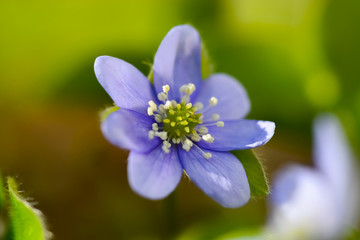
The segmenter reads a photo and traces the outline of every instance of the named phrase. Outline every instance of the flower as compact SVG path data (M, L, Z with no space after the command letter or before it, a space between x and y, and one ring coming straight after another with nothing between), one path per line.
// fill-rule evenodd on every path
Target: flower
M122 60L107 56L99 56L95 62L95 73L100 83L120 109L111 113L100 126L104 135L113 145L130 150L128 161L128 178L131 188L141 196L151 199L162 199L174 190L181 178L183 169L194 183L208 195L223 206L232 208L241 206L247 202L250 196L250 189L244 168L238 159L228 151L238 149L249 149L265 144L273 135L275 126L272 122L243 119L251 107L245 89L231 76L224 74L214 74L202 82L200 56L200 38L198 32L188 24L172 28L162 42L155 56L153 67L154 87L143 74L130 64Z
M315 169L297 165L293 165L286 168L278 174L273 184L273 192L270 202L272 209L272 213L269 219L267 230L268 234L275 239L311 239L322 240L341 239L349 228L356 223L357 216L359 208L358 204L359 196L359 183L357 168L354 157L345 138L340 124L335 116L328 114L319 116L315 121L314 128L314 157Z

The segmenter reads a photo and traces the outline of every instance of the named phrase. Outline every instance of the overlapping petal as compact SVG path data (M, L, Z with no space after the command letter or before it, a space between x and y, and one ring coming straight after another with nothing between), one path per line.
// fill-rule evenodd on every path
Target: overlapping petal
M356 221L359 208L359 204L358 204L360 192L358 186L359 181L358 172L358 167L354 156L349 146L350 146L345 136L344 131L338 119L334 115L328 114L324 114L317 117L314 123L314 161L319 171L323 173L331 184L336 198L332 200L338 203L338 211L342 213L339 218L339 225L349 225Z
M188 25L181 25L171 29L161 43L156 53L154 61L154 81L156 92L162 92L162 86L167 84L170 86L169 97L171 99L180 100L180 95L179 90L182 85L189 83L194 83L197 89L200 87L201 81L201 74L200 57L201 59L200 37L197 31L192 27Z
M189 152L187 152L179 147L179 154L180 160L186 172L192 181L209 196L224 207L233 208L239 207L247 203L250 197L250 188L244 168L238 159L230 153L226 152L221 152L209 151L213 156L209 159L205 159L199 148L195 147L191 148Z
M108 56L101 56L96 59L94 68L97 79L113 100L118 107L128 109L144 113L146 113L148 102L150 100L155 99L152 87L148 79L138 70L130 64L120 59Z
M219 151L224 151L239 150L255 148L264 144L270 140L274 133L275 128L275 124L273 122L265 121L250 120L240 119L242 120L229 121L225 121L224 127L217 127L216 125L208 126L208 130L211 135L214 139L214 143L208 143L202 140L197 145L205 149L209 149Z
M101 129L105 137L113 144L119 147L140 152L147 152L151 150L161 143L159 138L149 139L147 134L152 127L153 119L140 113L134 111L123 109L121 109L110 114L105 121L101 124Z
M248 113L250 109L250 102L246 91L242 85L238 81L232 77L226 74L217 73L219 74L214 74L204 81L200 90L199 94L194 102L200 102L207 106L211 97L216 97L218 100L218 105L207 109L204 113L204 121L211 120L211 116L215 113L220 115L221 120L235 120L244 118Z
M333 200L334 196L329 183L323 175L315 170L305 167L294 165L286 168L278 174L273 183L273 192L270 199L273 207L268 226L272 236L279 237L275 239L299 239L299 232L302 239L332 239L338 227L338 222L337 207Z
M128 159L128 179L131 187L135 192L144 197L151 199L162 199L171 193L176 187L182 176L182 167L179 161L177 152L175 148L170 148L170 153L165 153L160 146L149 153L145 154L135 152L131 152Z

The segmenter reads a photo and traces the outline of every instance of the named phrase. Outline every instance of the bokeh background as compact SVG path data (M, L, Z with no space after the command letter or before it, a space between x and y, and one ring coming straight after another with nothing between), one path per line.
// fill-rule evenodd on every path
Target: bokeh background
M109 55L126 60L147 74L150 68L145 62L151 61L163 37L175 25L189 23L198 29L207 48L216 72L225 72L235 76L246 88L253 104L249 118L275 121L277 126L276 134L268 144L256 150L267 170L269 179L282 166L291 162L311 164L311 123L317 113L328 111L336 113L344 124L353 147L359 156L360 130L360 2L356 0L222 0L125 1L115 0L93 1L1 0L0 5L0 168L3 175L17 176L26 195L34 198L45 215L56 240L105 239L209 239L233 231L260 226L266 221L266 199L253 199L245 206L235 210L225 209L210 199L184 177L173 195L164 200L150 201L142 198L131 191L127 182L126 163L128 152L110 145L100 133L98 112L113 103L94 77L93 64L96 56Z

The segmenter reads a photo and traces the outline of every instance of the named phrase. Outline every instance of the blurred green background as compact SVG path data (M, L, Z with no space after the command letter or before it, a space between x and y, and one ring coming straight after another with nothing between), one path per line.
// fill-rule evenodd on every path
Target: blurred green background
M128 152L110 145L100 133L98 111L111 104L111 100L96 80L93 69L93 62L98 55L110 55L126 60L147 74L150 68L143 62L151 62L162 39L174 25L189 23L197 28L208 50L216 72L225 72L234 76L246 87L252 103L252 108L249 118L275 121L277 127L275 136L267 145L255 150L266 166L270 180L275 170L290 162L311 163L311 126L314 115L324 111L335 112L343 122L353 146L359 156L360 130L360 2L356 0L220 0L126 1L104 0L72 1L19 0L15 1L0 1L0 169L4 175L18 176L26 195L34 198L46 216L55 240L106 239L208 239L236 230L263 225L266 218L266 199L253 199L245 206L236 210L225 209L210 199L185 178L169 198L159 201L149 201L138 196L129 189L126 173L126 160Z

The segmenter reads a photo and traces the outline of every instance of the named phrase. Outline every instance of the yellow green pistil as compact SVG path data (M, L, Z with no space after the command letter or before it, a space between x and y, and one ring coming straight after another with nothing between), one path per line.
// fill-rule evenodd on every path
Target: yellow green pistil
M158 137L163 140L162 149L165 153L169 153L172 144L182 144L182 148L187 151L189 151L191 147L195 146L202 152L204 157L208 159L212 157L211 153L205 152L194 143L203 140L206 142L211 143L215 140L208 132L207 125L215 125L219 127L223 127L225 122L219 121L220 115L216 114L212 115L210 122L214 123L203 124L203 115L199 111L203 109L203 104L199 102L193 106L190 102L189 103L191 94L195 91L195 85L191 83L181 86L180 91L181 95L182 95L180 104L173 100L168 100L168 93L170 89L169 84L162 87L163 91L158 94L158 100L164 103L157 105L153 100L149 101L149 106L147 110L148 115L154 117L155 121L152 125L152 129L148 133L149 139L153 139L154 137ZM214 97L211 97L209 101L209 107L215 106L218 100ZM207 109L206 107L203 111Z
M198 124L202 124L202 120L199 118L203 115L200 113L195 113L197 109L190 103L184 104L186 103L177 103L176 107L170 106L166 111L166 117L163 121L163 127L165 132L167 132L167 135L170 140L174 138L177 139L182 139L192 133L196 132L195 128Z

